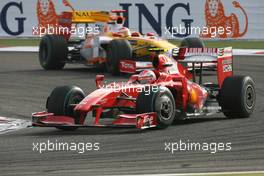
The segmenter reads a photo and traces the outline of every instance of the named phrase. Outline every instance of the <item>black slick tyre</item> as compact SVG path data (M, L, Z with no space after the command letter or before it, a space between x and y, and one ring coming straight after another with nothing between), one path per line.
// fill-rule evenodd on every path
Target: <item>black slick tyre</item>
M72 104L77 104L82 101L85 96L84 92L78 87L74 86L62 86L54 89L48 98L46 104L48 112L53 113L55 114L53 115L63 115L72 117L75 121L75 124L79 124L80 116L77 112L74 112ZM59 129L66 130L74 130L78 128L74 127L69 127L64 126L60 127L56 127Z
M132 48L130 44L127 40L123 39L114 39L116 40L112 40L108 46L107 51L107 61L106 65L108 72L109 72L113 75L117 75L120 74L119 67L120 60L125 59L131 59L132 57Z
M256 101L255 84L252 78L248 76L230 76L232 77L227 77L224 81L221 88L219 96L219 103L222 108L223 113L229 118L245 118L250 116L253 112L255 107Z
M204 48L205 46L204 42L199 38L198 38L192 37L194 38L186 38L183 40L182 41L180 45L180 47L191 48Z
M63 61L67 58L68 50L67 43L63 36L55 35L46 35L41 39L39 47L39 60L40 64L44 69L49 70L58 70L62 69L65 65L65 63Z

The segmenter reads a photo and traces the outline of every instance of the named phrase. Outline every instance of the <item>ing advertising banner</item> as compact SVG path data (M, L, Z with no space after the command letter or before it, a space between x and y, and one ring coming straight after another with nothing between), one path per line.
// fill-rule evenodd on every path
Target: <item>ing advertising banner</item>
M212 39L264 39L264 5L263 0L236 0L238 1L229 0L141 0L67 0L0 0L0 37L28 37L32 36L36 37L32 32L34 27L58 24L59 16L63 11L82 10L97 10L110 11L114 9L120 9L127 11L123 13L127 20L124 25L133 31L138 31L144 34L148 32L152 32L165 38L173 38L198 37Z

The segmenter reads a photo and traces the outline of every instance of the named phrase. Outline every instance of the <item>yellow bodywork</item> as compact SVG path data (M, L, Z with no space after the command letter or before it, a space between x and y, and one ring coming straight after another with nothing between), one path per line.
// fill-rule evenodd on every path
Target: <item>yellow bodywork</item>
M113 35L113 32L107 32L103 34L100 35L105 36L112 37L113 39L124 38L122 39L127 39L130 43L137 57L146 56L146 55L150 55L152 51L149 51L149 47L161 48L164 49L164 53L165 52L173 48L176 48L177 46L171 43L166 40L163 40L157 37L153 36L141 36L141 35L136 37L130 36L123 37ZM106 27L108 25L107 23L115 21L116 17L112 13L105 11L73 11L72 14L72 23L95 23L100 22L105 23Z
M160 48L164 49L164 53L165 52L177 47L177 46L171 43L166 40L163 40L159 38L153 37L128 37L125 39L129 40L132 45L133 49L137 49L136 52L135 50L136 55L140 57L140 56L149 55L150 55L151 51L149 51L149 49L144 46L146 46L158 48ZM134 43L130 41L135 41L136 41L134 46L133 44ZM138 49L136 48L141 48L143 49Z
M158 37L152 36L142 36L144 35L137 37L129 36L123 37L113 36L113 33L109 32L105 33L102 35L105 36L111 37L114 39L125 39L129 41L133 49L133 50L137 57L146 56L146 55L150 56L150 55L155 52L149 50L149 48L153 47L154 48L160 48L164 50L165 53L166 52L174 48L177 48L178 46L173 44L166 40L162 39ZM162 53L164 53L163 52L159 52Z

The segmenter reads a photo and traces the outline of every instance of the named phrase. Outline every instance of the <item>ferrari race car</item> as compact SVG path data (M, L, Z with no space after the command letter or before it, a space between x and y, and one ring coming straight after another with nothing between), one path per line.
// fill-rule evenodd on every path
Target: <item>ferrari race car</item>
M255 105L255 93L254 82L250 76L237 76L233 75L233 68L232 47L228 48L180 48L178 54L177 60L169 58L166 54L158 54L154 57L153 62L154 70L144 70L140 74L132 75L127 82L123 82L104 84L104 75L96 75L96 81L97 90L86 96L82 90L75 86L64 86L55 88L48 97L46 105L47 111L34 113L32 115L32 125L42 127L55 127L64 130L74 130L80 127L135 127L139 129L153 128L165 128L172 124L175 120L199 116L209 115L222 112L227 118L242 118L249 117L253 112ZM183 62L193 64L200 64L202 68L204 63L216 63L217 67L217 83L202 81L203 73L201 68L199 73L194 72L190 73L186 68L182 66Z
M163 48L163 53L171 57L174 49L179 47L167 41L157 37L152 33L148 33L144 36L138 32L132 32L127 28L123 26L125 19L123 16L117 15L125 11L119 10L114 10L110 12L100 11L82 11L64 12L60 15L59 26L59 31L55 34L49 35L45 35L41 40L39 48L39 60L42 67L47 70L56 69L62 69L66 63L76 63L83 64L87 66L96 66L107 70L114 75L122 72L131 73L135 73L148 68L152 68L152 61L155 54L148 49L153 48ZM71 38L71 29L78 28L81 24L85 24L85 26L93 26L97 32L88 34L83 38L72 36ZM186 38L181 43L181 47L196 48L203 48L204 46L203 42L198 38Z

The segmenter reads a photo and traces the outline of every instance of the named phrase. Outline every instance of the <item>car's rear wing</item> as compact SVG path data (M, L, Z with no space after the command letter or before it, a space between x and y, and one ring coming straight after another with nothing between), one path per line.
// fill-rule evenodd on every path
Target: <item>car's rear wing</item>
M196 72L197 66L200 74L199 77L199 83L202 84L202 71L207 69L208 67L212 68L217 71L217 77L219 86L220 88L225 78L233 75L233 62L232 47L225 48L175 48L169 55L182 65L186 67L191 63L191 68L193 76L192 77L196 83ZM124 58L124 59L120 61L119 68L120 72L129 73L135 73L144 70L149 69L153 69L151 62L147 61L135 61ZM175 65L171 67L172 71L171 73L175 72L179 72L179 70ZM174 56L172 55L174 52Z
M233 75L233 60L232 47L227 47L225 48L179 48L178 57L175 57L177 62L186 63L191 63L192 65L192 70L195 70L196 64L200 64L200 72L203 72L202 71L205 64L215 63L215 66L217 70L217 74L218 82L220 88L225 78ZM202 82L201 80L201 76L202 74L200 73L200 82ZM197 72L193 71L193 75ZM195 74L194 76L194 80L195 78Z
M59 26L61 27L57 33L59 35L63 36L67 42L70 38L72 33L71 31L73 28L72 29L72 24L84 24L87 26L89 25L87 24L93 23L93 24L102 22L103 23L107 23L111 21L111 16L109 12L105 11L73 11L69 12L62 12L62 13L59 17Z
M61 26L60 31L58 31L59 35L62 35L68 41L71 35L71 32L68 32L72 30L72 24L84 24L87 26L90 24L95 24L99 26L106 26L103 24L112 24L118 17L122 17L120 15L120 13L126 12L123 10L113 10L109 12L107 11L98 11L94 10L82 11L73 10L73 11L63 11L59 17L59 26ZM103 30L105 29L100 29Z
M61 14L60 19L61 20L66 17L66 21L67 20L71 19L71 23L88 23L105 22L109 22L114 19L113 15L115 12L115 14L119 14L123 12L127 12L124 10L113 10L109 12L107 11L89 10L83 11L85 10L79 11L81 10L75 10L75 9L68 0L63 0L63 4L68 7L70 7L71 11L69 12L62 12L62 16ZM63 15L63 14L67 14L68 15Z
M72 14L72 23L89 23L104 22L106 23L111 21L112 18L111 17L110 13L107 11L73 11Z

